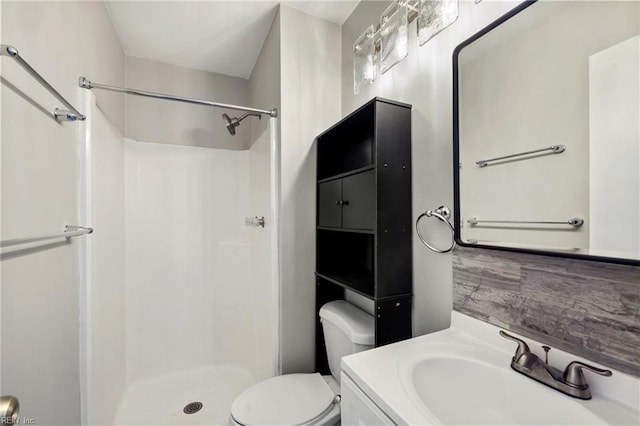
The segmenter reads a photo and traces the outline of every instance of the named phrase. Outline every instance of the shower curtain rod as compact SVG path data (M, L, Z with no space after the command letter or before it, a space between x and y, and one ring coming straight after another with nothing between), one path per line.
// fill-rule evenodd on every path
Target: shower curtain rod
M278 113L277 109L268 110L258 109L247 107L202 100L152 92L143 91L135 89L124 88L94 83L81 76L79 79L79 87L87 89L97 89L124 93L134 95L159 99L182 102L192 104L237 110L268 115L271 117L277 117Z

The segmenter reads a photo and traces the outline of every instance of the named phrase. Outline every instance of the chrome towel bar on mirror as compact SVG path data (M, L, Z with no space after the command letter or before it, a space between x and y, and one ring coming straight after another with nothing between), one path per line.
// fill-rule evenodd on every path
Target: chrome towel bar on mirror
M57 121L68 121L85 120L86 117L75 108L33 68L21 57L17 49L13 46L2 44L1 47L0 56L7 56L12 58L36 80L63 104L70 111L54 108L53 115Z
M480 167L485 167L489 165L488 163L490 162L504 160L512 158L534 154L539 153L546 151L550 151L554 154L558 154L564 152L567 146L564 145L552 145L552 146L540 149L520 153L499 157L489 159L476 161L476 164Z
M38 242L46 240L64 238L69 238L93 233L93 228L77 226L67 225L62 232L37 236L6 240L0 241L0 247L4 247Z
M452 250L455 246L455 232L452 224L448 220L451 216L449 208L445 206L441 206L433 211L429 210L419 215L417 219L415 224L416 232L421 242L428 248L433 251L437 253L446 253ZM447 224L448 227L451 233L451 244L448 248L444 249L438 249L431 245L425 240L420 231L419 224L423 217L434 217Z
M584 220L578 217L574 217L568 220L564 221L528 221L506 220L480 220L474 217L475 218L470 218L466 221L472 226L484 223L509 224L530 224L553 225L569 225L577 228L584 224Z

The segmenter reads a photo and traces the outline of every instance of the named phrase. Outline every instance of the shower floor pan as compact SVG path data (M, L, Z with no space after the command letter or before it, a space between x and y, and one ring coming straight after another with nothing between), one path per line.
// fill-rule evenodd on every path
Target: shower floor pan
M126 391L117 414L115 424L120 426L131 425L226 425L229 419L231 403L242 391L256 382L249 372L240 368L215 366L182 372L140 381L130 385Z

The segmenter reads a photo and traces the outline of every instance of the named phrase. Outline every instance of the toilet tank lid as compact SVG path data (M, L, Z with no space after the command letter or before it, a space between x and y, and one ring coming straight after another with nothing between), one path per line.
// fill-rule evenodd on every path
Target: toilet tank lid
M328 302L320 308L319 314L322 321L328 321L337 327L350 339L352 343L364 345L374 345L374 317L353 305L343 300Z

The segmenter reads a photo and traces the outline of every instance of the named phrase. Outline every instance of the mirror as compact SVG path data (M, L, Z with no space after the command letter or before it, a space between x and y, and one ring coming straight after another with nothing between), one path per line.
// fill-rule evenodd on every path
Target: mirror
M640 1L612 1L590 2L564 1L560 2L526 2L458 46L454 53L454 167L456 240L460 245L547 254L640 265Z

